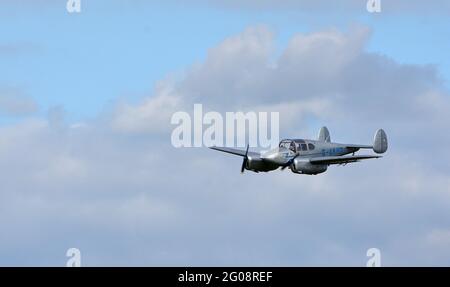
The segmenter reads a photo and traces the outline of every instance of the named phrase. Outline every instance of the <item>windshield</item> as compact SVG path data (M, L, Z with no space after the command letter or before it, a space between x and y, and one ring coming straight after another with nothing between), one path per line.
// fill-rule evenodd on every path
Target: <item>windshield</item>
M294 152L296 152L296 145L294 141L288 140L284 140L280 142L279 147L281 148L285 148L290 150Z

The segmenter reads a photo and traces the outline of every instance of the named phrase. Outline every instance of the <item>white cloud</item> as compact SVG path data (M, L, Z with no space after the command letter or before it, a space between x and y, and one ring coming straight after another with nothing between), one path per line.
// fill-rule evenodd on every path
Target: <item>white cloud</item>
M36 102L31 98L24 94L22 91L15 88L0 88L0 114L16 116L28 115L37 111L38 107Z
M170 119L173 113L182 107L182 99L175 94L171 85L167 83L161 82L153 97L147 97L143 102L138 105L131 105L127 103L118 104L114 113L111 123L113 129L124 132L167 132L170 128Z
M273 33L266 28L257 26L231 37L211 49L205 61L187 69L185 77L178 81L165 81L155 89L155 93L138 104L120 103L110 117L73 126L65 125L60 110L52 110L48 120L28 120L0 128L0 183L0 225L5 236L0 239L0 265L63 265L66 248L80 247L85 265L365 265L367 248L380 247L385 265L414 264L448 264L448 256L438 256L447 245L447 234L434 230L447 230L450 223L448 165L450 154L444 152L437 154L434 150L450 140L442 131L447 114L448 96L433 67L402 65L384 56L366 52L364 46L371 32L361 27L345 32L330 30L294 36L280 57L273 59ZM333 139L348 141L370 141L374 130L382 124L390 138L390 149L383 159L339 167L331 167L327 173L317 176L298 176L287 170L265 174L239 173L241 159L206 149L174 149L170 143L170 115L181 108L190 111L195 102L204 103L208 108L220 111L247 109L280 111L285 136L303 135L310 138L316 137L315 125L329 124ZM424 248L428 253L410 254L411 248ZM426 119L434 119L436 125L419 124Z
M263 106L269 111L282 111L281 122L287 132L304 124L307 119L319 121L348 121L355 116L367 123L369 129L373 130L388 123L395 132L407 125L419 125L426 121L433 120L436 128L441 127L445 121L448 108L448 92L443 86L435 67L400 64L387 56L365 52L365 46L370 36L370 29L357 26L346 32L331 29L307 34L296 34L290 41L279 57L273 57L274 35L267 27L261 26L247 29L240 34L228 38L210 50L204 62L196 64L186 70L184 79L178 80L165 80L153 95L137 105L124 104L119 106L112 121L115 128L135 132L163 132L171 129L166 124L171 114L179 110L191 112L195 103L202 103L205 109L218 111L257 110ZM298 121L291 120L298 114Z

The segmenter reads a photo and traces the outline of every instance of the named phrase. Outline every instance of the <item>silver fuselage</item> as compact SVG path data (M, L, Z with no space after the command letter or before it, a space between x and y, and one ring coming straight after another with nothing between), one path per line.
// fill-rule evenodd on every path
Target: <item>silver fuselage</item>
M244 157L243 163L241 169L242 173L245 169L257 172L265 172L277 169L281 167L281 169L290 168L294 173L303 174L309 174L313 175L325 172L330 165L342 165L368 159L379 158L382 156L376 155L354 155L359 149L372 149L377 155L386 152L388 145L387 136L382 128L376 131L372 145L348 144L335 143L331 142L329 131L326 127L322 127L319 133L318 140L292 139L287 139L280 141L278 147L268 151L260 153L256 152L249 152L248 145L245 151L237 149L224 147L210 147L213 149L232 154Z

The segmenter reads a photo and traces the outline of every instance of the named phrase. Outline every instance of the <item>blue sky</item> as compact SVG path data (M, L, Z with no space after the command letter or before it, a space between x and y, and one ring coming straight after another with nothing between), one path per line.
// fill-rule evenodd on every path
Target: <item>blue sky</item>
M432 19L419 13L392 13L370 14L363 9L359 12L314 12L309 14L298 10L291 11L281 10L224 9L220 7L204 5L163 4L156 2L149 4L141 2L127 3L120 1L85 1L82 13L78 15L66 13L63 1L52 5L2 4L7 10L0 20L1 42L19 46L20 55L4 56L0 58L3 68L0 72L0 84L19 87L38 102L40 114L46 114L50 107L63 105L71 122L93 117L119 99L135 102L152 92L156 81L171 75L181 73L193 64L204 59L208 49L226 37L237 33L248 26L260 24L266 25L276 33L276 46L283 50L292 34L333 27L347 29L353 25L364 25L371 28L373 34L367 47L369 51L385 54L402 63L436 65L446 81L450 78L450 61L446 52L450 46L450 24L446 15L433 15ZM8 115L2 115L3 123Z

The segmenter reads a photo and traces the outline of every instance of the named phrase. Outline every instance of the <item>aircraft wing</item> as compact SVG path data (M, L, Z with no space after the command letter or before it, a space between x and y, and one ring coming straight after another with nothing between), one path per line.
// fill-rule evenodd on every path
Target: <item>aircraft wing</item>
M317 157L311 158L310 161L311 164L329 164L327 165L334 164L344 164L349 163L356 162L360 160L376 158L380 158L382 156L368 155L355 155L353 156L335 156Z
M233 149L235 148L219 147L214 146L209 148L215 150L232 154L240 156L245 156L246 151L245 150ZM249 150L248 154L249 156L260 157L260 154L255 152L250 152Z

